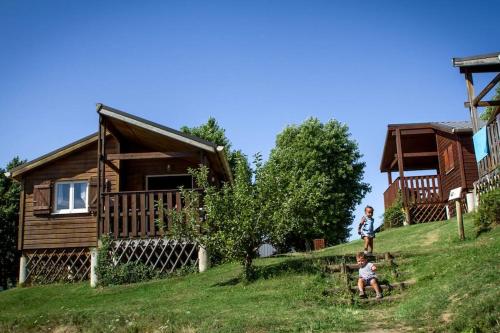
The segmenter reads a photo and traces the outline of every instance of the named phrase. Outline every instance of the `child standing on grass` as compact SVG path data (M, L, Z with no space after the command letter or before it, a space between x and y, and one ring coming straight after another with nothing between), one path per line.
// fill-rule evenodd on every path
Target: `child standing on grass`
M366 258L365 254L363 252L359 252L356 256L356 259L359 266L359 277L358 282L359 296L362 298L367 298L364 290L365 286L369 285L372 286L376 293L376 298L380 300L383 296L382 295L381 289L378 283L377 276L375 272L376 271L376 267L373 263L369 263Z
M365 206L365 214L362 218L360 223L358 227L358 233L364 241L364 254L371 254L373 251L373 239L375 238L374 225L374 221L373 217L374 209L370 206Z

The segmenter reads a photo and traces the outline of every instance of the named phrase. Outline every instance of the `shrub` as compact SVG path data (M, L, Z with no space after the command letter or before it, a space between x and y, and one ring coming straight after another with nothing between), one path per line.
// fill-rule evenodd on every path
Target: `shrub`
M111 239L107 236L103 236L101 239L102 244L98 252L97 273L99 284L103 286L133 283L150 280L158 276L158 273L152 268L140 262L131 262L124 264L119 263L115 265L111 256Z
M481 195L480 199L480 203L477 214L475 216L475 221L476 231L478 235L481 233L489 230L496 225L500 224L500 189L496 189Z
M396 227L400 227L404 225L405 216L402 199L401 200L401 195L399 195L393 205L386 209L383 215L383 229L388 229Z

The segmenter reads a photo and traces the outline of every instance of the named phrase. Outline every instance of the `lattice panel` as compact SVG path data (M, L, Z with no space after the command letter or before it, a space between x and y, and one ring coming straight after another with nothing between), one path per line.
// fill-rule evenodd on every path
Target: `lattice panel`
M119 263L140 262L153 268L158 270L162 273L170 273L179 268L189 265L196 265L198 261L197 251L198 247L196 243L181 242L163 238L149 238L147 239L124 239L113 241L111 248L113 261L115 265Z
M42 249L23 253L27 258L27 275L26 279L27 283L38 284L43 284L57 282L76 282L85 280L89 278L90 268L90 253L88 248L66 248L62 249Z
M420 204L414 205L410 207L410 212L412 223L419 223L444 220L446 219L446 211L444 203L436 203L434 204Z

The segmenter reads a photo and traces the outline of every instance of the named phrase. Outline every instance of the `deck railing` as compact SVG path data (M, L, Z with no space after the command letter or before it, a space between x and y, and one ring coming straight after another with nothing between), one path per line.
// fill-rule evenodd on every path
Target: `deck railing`
M390 207L396 200L400 192L403 197L401 198L409 204L421 204L442 202L442 197L439 188L439 175L429 175L427 176L416 176L404 177L403 182L405 191L401 191L401 179L398 177L388 188L384 193L384 202L385 208Z
M180 190L163 190L161 191L141 191L109 192L103 193L103 207L99 229L100 234L106 234L111 235L114 239L123 238L138 238L163 236L165 232L171 228L172 222L165 210L166 209L180 211L184 205ZM158 224L166 226L166 231L164 228L160 228Z
M478 163L479 179L491 173L497 169L500 165L500 137L498 120L495 120L487 125L486 131L489 149L489 154Z

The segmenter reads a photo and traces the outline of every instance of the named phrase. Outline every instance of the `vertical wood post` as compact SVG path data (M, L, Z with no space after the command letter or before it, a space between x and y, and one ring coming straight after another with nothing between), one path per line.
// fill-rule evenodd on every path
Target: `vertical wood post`
M102 176L101 172L102 166L102 117L99 113L98 137L97 158L97 194L98 198L97 203L97 233L98 237L100 236L101 214L102 209L103 205L101 193L103 192L101 190ZM99 112L100 105L99 103L97 107Z
M473 80L472 73L466 71L465 76L468 97L470 114L471 120L473 127L473 131L475 134L478 130L478 117L477 108L474 104L473 102L475 97Z
M97 269L98 253L98 249L94 247L90 249L91 259L91 264L90 281L90 285L93 289L97 286L98 282Z
M27 258L24 254L20 257L19 274L19 285L22 286L25 284L27 276Z
M460 199L459 199L455 201L456 209L456 213L458 229L458 232L460 240L465 240L464 228L463 223L462 209Z
M392 173L390 170L388 173L387 171L388 181L389 187L392 183Z
M406 216L404 225L408 225L411 224L411 218L409 210L407 197L406 193L404 173L403 157L402 146L401 135L401 131L398 127L396 130L396 141L397 155L400 184L401 192L403 201L403 205L405 210L405 216Z
M200 245L198 251L198 263L199 273L204 272L210 267L210 263L208 253L205 247L204 247Z

